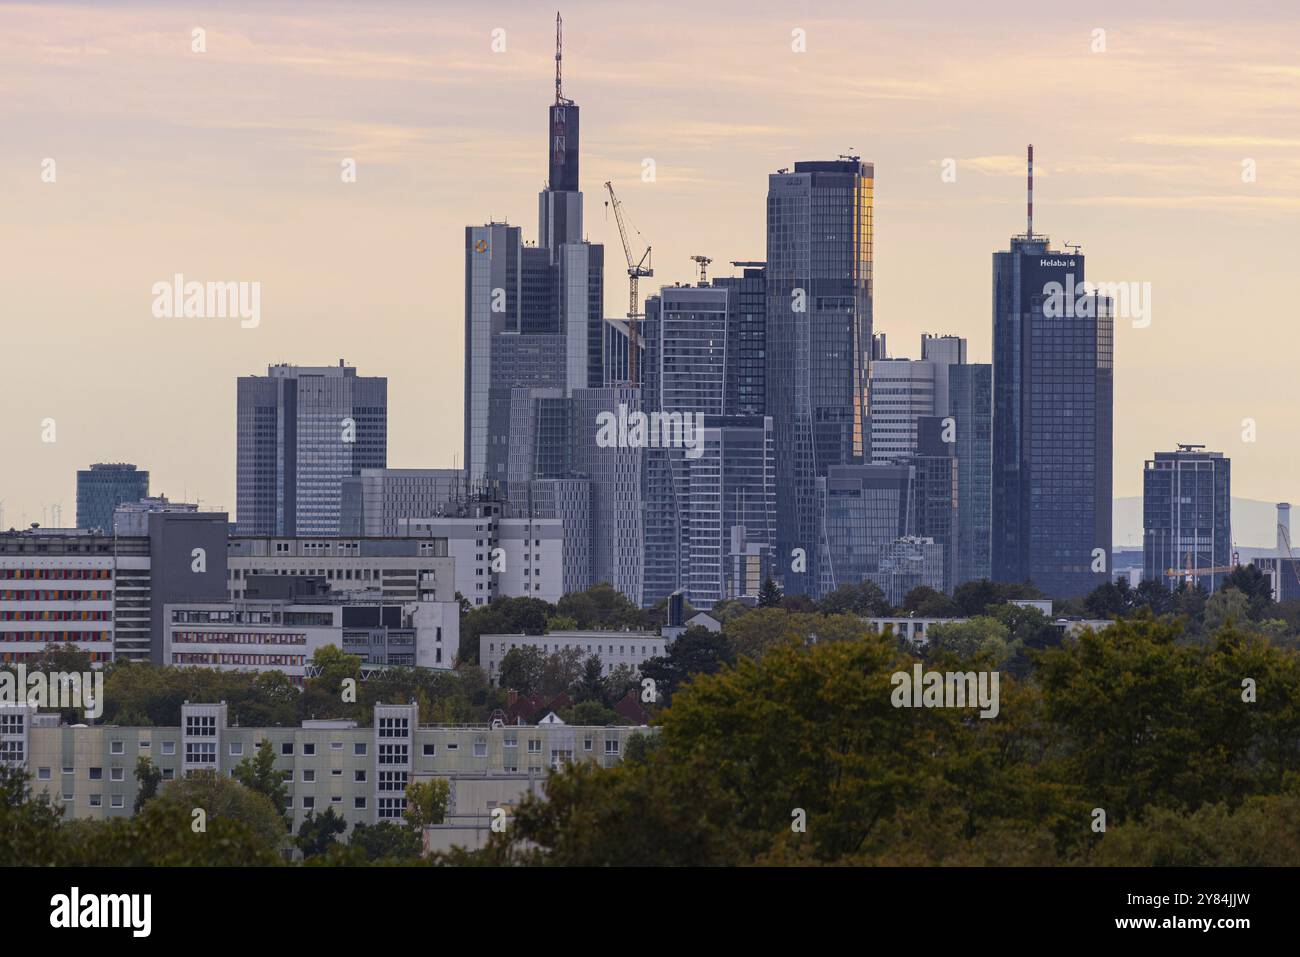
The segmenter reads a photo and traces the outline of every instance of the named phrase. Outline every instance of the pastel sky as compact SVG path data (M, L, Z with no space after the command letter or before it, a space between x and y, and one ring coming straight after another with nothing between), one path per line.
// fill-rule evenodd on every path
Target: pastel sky
M153 491L234 510L235 379L277 362L348 364L389 378L391 467L449 467L462 448L463 226L507 218L536 238L536 194L545 176L546 107L552 97L553 7L527 2L268 3L0 3L0 489L5 527L38 520L58 502L65 526L75 523L75 470L95 461L131 461L151 470ZM607 315L627 308L618 237L600 186L612 178L636 227L653 245L657 282L691 281L697 252L716 261L763 259L766 174L799 161L853 152L876 164L875 319L895 355L917 356L922 331L968 336L972 361L990 359L991 255L1024 227L1024 144L1036 144L1036 225L1057 243L1081 243L1091 279L1152 284L1150 327L1117 323L1115 495L1140 495L1142 459L1177 442L1201 442L1232 456L1235 496L1300 500L1294 330L1300 205L1300 22L1293 3L1103 2L1090 4L927 2L565 2L565 92L581 105L588 238L607 244ZM261 324L153 317L151 286L178 273L195 280L261 282ZM340 163L356 160L357 182L342 183ZM206 31L206 53L191 52L193 29ZM656 161L656 181L641 182L644 158ZM56 420L56 442L42 442L44 419ZM792 51L793 30L806 31L806 53ZM1254 419L1257 441L1243 441L1243 419ZM56 182L41 180L44 160L55 160ZM505 52L491 50L495 28L505 29ZM956 182L942 180L945 159L955 160ZM1093 52L1095 29L1105 30L1105 52Z

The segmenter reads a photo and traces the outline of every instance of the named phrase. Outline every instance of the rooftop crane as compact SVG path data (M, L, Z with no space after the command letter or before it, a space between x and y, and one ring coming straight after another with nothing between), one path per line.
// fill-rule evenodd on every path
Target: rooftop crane
M707 267L713 260L709 257L701 255L692 255L690 258L699 266L699 281L702 286L707 282Z
M652 259L652 248L647 242L645 250L639 259L634 259L628 236L621 202L617 197L611 182L607 181L604 184L610 196L609 204L613 207L625 255L629 280L628 338L629 342L628 376L630 384L638 385L637 352L637 320L643 317L639 310L639 278L653 276Z

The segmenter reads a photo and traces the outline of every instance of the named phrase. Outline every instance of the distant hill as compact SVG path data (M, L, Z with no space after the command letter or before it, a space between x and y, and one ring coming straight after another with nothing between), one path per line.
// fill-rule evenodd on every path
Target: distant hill
M1232 502L1232 524L1234 545L1240 548L1272 549L1276 540L1276 503L1233 497ZM1113 543L1116 548L1141 547L1142 539L1142 500L1140 496L1117 498L1113 500Z

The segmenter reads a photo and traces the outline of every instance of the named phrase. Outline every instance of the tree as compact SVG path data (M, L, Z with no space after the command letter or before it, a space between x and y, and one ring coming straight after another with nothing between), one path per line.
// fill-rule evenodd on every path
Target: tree
M323 813L309 812L300 826L294 842L305 858L311 858L325 853L336 844L336 835L344 833L347 828L347 821L335 813L332 805Z
M849 613L869 617L884 617L889 615L891 609L885 596L877 584L868 580L857 585L849 584L840 585L821 599L817 604L818 610L825 614L838 614Z
M544 697L550 698L568 691L579 679L583 673L583 660L581 650L575 647L558 650L543 658L539 689Z
M619 630L646 627L646 617L640 608L610 584L605 582L594 585L583 592L573 593L563 596L556 605L557 613L571 618L577 622L580 629L610 629Z
M1246 594L1234 587L1224 587L1219 589L1206 600L1204 610L1204 625L1207 631L1214 632L1228 624L1247 625L1251 620L1251 609L1250 600Z
M1250 618L1257 621L1271 615L1273 604L1272 587L1268 578L1256 565L1238 565L1225 577L1220 590L1232 588L1241 592L1247 599Z
M276 847L284 840L285 832L281 817L282 808L274 806L266 796L210 769L195 770L188 776L167 782L156 797L145 806L158 804L164 807L174 807L192 818L194 809L201 808L206 816L205 827L215 820L227 819L241 824L268 846Z
M498 683L501 688L516 691L523 696L529 696L541 690L546 662L546 656L540 648L529 646L519 648L512 648L503 658L499 669Z
M919 586L910 590L904 597L902 608L903 614L913 614L920 617L945 618L958 616L960 610L952 598L929 586Z
M1009 628L995 617L979 616L963 622L937 623L930 627L927 633L930 654L945 652L959 659L985 658L995 667L1002 667L1016 654L1020 646L1013 642Z
M954 589L953 599L961 616L972 617L988 613L989 606L1004 604L1012 600L1044 598L1042 593L1030 583L1016 583L994 582L987 579L966 581Z
M149 757L140 755L137 759L134 775L136 779L138 788L133 807L133 813L139 813L143 806L157 794L162 778L162 770L153 764Z
M602 726L619 724L621 720L618 714L598 699L589 699L578 703L560 713L560 717L567 724L579 726Z
M714 673L734 661L734 655L725 635L698 626L689 628L669 645L666 656L649 659L641 667L641 675L655 681L656 692L662 702L667 703L675 691L694 675Z
M409 828L417 832L422 832L424 828L443 823L446 814L450 791L449 782L446 778L436 777L428 780L409 784L406 790L406 806L404 817Z
M0 866L49 866L59 863L60 845L59 838L62 809L53 805L45 791L33 798L30 789L30 777L25 769L0 761Z
M605 694L604 679L601 660L599 656L592 654L584 661L582 674L573 686L573 692L572 696L575 702L579 703L590 701L602 702Z
M359 849L367 862L407 862L418 859L422 852L423 845L419 831L402 827L392 821L382 821L372 825L360 822L355 825L349 839L349 847Z
M243 758L236 766L233 772L233 777L239 784L265 797L276 810L287 826L288 822L286 809L287 799L287 791L281 772L274 767L275 758L274 749L269 739L263 738L254 755Z
M1125 577L1116 581L1108 581L1094 588L1085 599L1085 607L1094 617L1102 619L1124 615L1132 609L1136 600L1136 596Z
M781 590L772 578L768 577L764 581L761 587L758 599L758 604L760 608L771 608L779 606L783 596Z

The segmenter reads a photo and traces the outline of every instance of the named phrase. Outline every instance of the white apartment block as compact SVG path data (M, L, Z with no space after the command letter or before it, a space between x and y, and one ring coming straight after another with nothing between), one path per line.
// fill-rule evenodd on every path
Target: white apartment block
M653 633L624 631L592 631L556 631L542 636L497 634L480 636L480 664L487 672L490 680L495 684L499 678L501 662L509 651L518 648L536 648L548 655L572 649L580 650L583 660L593 655L601 659L602 673L609 674L623 664L638 673L645 660L665 656L669 640Z
M400 523L400 529L414 540L431 538L446 541L448 553L455 561L455 588L475 606L488 604L495 597L532 597L555 603L564 593L564 530L562 520L555 518L503 517L498 514L410 518Z

